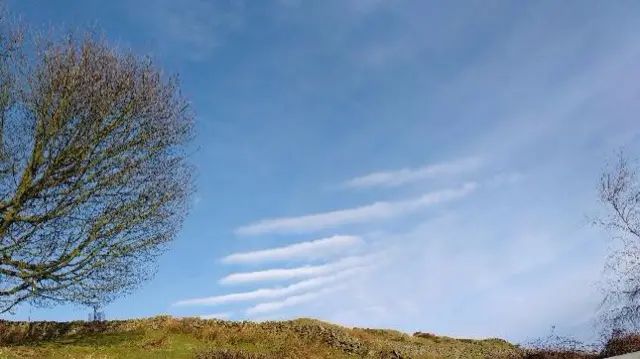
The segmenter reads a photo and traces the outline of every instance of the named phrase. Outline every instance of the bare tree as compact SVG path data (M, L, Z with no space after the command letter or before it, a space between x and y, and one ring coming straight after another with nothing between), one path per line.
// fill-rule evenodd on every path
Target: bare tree
M602 304L602 318L605 328L617 332L635 331L640 328L640 184L638 180L638 169L630 164L624 153L620 152L614 165L601 177L599 190L600 198L608 213L597 221L598 225L610 231L616 240L618 246L608 258L605 270L604 292L605 298Z
M25 301L46 305L61 303L104 303L135 288L154 273L154 260L176 235L188 210L189 197L193 189L192 170L188 163L186 150L193 133L193 117L187 103L180 93L176 77L165 77L149 59L141 59L130 53L123 54L111 48L105 40L91 35L44 41L28 52L20 37L4 31L0 37L0 312L10 311Z

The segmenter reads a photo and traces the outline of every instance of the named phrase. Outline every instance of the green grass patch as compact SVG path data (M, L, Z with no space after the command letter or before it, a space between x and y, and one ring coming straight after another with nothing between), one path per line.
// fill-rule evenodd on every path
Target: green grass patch
M521 353L520 349L502 340L461 340L418 333L411 335L392 330L347 328L311 319L301 319L290 321L255 323L188 318L178 319L166 316L146 319L104 322L98 325L85 322L37 322L31 323L0 321L0 358L138 358L243 359L330 358L334 359L347 358L423 358L518 358Z

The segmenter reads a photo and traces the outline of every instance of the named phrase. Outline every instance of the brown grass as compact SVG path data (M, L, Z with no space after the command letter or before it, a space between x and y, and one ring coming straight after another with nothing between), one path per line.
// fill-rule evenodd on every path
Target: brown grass
M603 357L607 357L614 356L640 351L640 334L627 334L623 335L614 335L607 343L604 348L602 352Z
M552 335L528 344L523 348L496 338L481 340L452 338L418 331L412 335L393 330L362 328L348 328L311 319L300 319L288 321L255 323L189 318L177 319L166 315L152 318L91 323L81 321L71 322L18 322L0 321L0 354L9 354L8 358L145 358L226 359L309 359L336 358L408 359L465 358L520 359L596 359L640 350L640 334L617 335L611 338L601 351L577 341L568 338Z
M462 340L444 337L418 335L414 336L392 330L361 328L348 328L311 319L300 319L288 321L255 323L189 318L178 319L167 316L162 316L147 319L112 321L96 324L79 321L66 323L48 322L37 322L29 323L0 321L0 351L14 353L18 357L49 358L64 358L84 357L97 353L106 358L152 358L156 357L179 358L296 359L348 358L397 359L474 358L505 358L521 353L519 349L504 341L494 339L484 340Z

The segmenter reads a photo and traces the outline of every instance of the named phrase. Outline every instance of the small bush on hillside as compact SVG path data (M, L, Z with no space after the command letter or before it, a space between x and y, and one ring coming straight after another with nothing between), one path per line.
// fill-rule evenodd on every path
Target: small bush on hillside
M415 337L433 340L436 341L442 338L432 333L418 332L416 332L412 335Z
M554 333L555 327L552 327L551 333L547 337L538 339L528 343L524 346L528 349L525 350L524 359L592 359L599 358L598 351L593 345L589 345L583 342L564 336L558 335Z
M535 351L526 353L523 357L523 359L592 359L599 358L599 356L595 354L591 354L579 353L563 350L543 350L539 351Z

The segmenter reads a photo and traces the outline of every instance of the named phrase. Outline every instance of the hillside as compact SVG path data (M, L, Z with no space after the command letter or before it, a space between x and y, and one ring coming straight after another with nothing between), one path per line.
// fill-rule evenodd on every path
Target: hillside
M474 340L450 338L421 333L410 335L391 330L347 328L309 319L300 319L289 321L254 323L188 318L178 319L167 316L161 316L147 319L112 321L97 324L84 322L20 322L0 321L0 358L182 358L217 359L234 358L238 359L303 358L507 358L521 357L521 349L501 339Z

